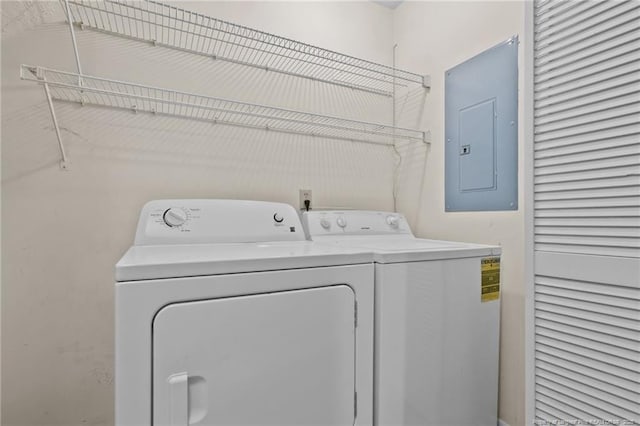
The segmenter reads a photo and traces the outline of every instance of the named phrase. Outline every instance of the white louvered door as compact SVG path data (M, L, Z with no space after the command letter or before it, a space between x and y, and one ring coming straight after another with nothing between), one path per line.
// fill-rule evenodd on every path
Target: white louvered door
M567 1L547 0L534 3L534 265L535 406L533 415L537 424L640 424L640 1Z

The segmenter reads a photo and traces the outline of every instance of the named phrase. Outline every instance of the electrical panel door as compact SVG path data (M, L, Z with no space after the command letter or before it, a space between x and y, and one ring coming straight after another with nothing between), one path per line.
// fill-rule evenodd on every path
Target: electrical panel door
M445 211L456 211L518 210L518 70L517 66L518 50L518 38L514 37L446 71L445 76Z

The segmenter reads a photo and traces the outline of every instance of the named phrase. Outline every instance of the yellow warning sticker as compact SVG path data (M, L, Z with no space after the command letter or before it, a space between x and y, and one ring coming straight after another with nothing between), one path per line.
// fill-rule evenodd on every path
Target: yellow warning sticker
M481 259L481 302L486 302L499 299L500 293L500 257L489 257Z

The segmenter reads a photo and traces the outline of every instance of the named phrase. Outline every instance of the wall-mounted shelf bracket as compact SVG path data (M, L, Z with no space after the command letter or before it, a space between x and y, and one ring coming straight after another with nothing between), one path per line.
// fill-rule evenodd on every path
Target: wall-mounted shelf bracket
M431 87L431 76L429 75L423 75L422 78L422 87L426 89L430 89Z
M426 145L430 146L432 141L431 131L429 130L423 132L424 136L423 141Z
M20 68L20 75L21 79L32 79L25 76L25 71L31 73L35 78L42 83L48 106L51 115L61 157L60 168L65 171L70 169L70 164L68 159L66 153L53 103L53 101L49 85L45 78L44 73L38 69L29 69L24 66Z

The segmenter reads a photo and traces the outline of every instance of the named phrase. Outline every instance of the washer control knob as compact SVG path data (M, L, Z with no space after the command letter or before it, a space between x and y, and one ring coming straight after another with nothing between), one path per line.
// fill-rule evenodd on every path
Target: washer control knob
M182 225L188 220L188 216L185 210L181 208L170 208L165 211L163 215L163 219L166 224L171 227L177 227Z
M347 222L345 218L341 216L337 218L337 225L342 228L344 228L347 226Z
M284 218L278 213L274 213L273 218L275 222L279 223L283 222Z
M386 219L386 223L393 228L398 228L399 226L399 220L398 216L393 215L389 215Z
M320 221L320 225L325 229L329 229L330 227L330 222L326 218L322 218Z

